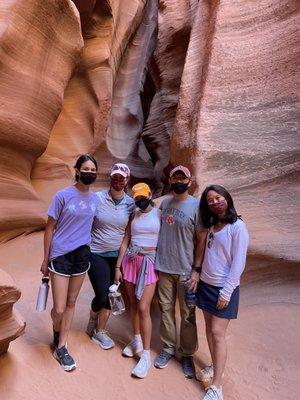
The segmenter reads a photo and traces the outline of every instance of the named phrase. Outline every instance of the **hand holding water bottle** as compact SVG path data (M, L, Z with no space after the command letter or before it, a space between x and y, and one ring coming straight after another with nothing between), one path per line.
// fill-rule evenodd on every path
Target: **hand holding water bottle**
M110 304L111 310L113 315L118 315L122 314L125 310L125 304L121 294L118 289L119 287L119 282L118 284L114 284L109 287L109 292L108 297Z

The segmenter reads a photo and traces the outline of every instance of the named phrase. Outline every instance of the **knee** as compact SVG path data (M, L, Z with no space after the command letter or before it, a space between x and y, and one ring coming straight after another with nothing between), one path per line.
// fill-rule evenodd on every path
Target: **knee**
M65 311L65 307L55 306L57 307L53 307L52 311L55 315L57 317L62 318L63 315Z
M225 338L225 332L221 329L217 327L212 327L211 332L210 332L214 341L217 342L223 341Z
M171 313L175 312L175 302L163 302L159 301L159 305L160 309L163 314L166 313Z
M149 317L150 313L150 310L148 305L145 305L141 304L143 305L140 304L138 308L138 313L140 317L141 318L145 318Z
M70 298L67 299L67 305L66 303L67 308L73 308L75 307L76 299Z
M93 300L92 303L92 307L91 307L94 312L98 312L104 308L108 308L109 307L109 303L108 298L103 296L103 297L96 296Z

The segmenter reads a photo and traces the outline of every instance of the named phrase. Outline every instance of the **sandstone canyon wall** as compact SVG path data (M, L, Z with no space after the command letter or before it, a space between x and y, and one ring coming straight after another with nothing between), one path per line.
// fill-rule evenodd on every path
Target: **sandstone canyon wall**
M296 44L297 0L232 1L158 0L68 0L11 0L0 3L0 91L1 97L0 120L1 171L0 176L0 240L5 241L15 236L43 228L45 208L54 192L72 180L72 164L79 153L90 152L95 154L101 166L97 188L105 185L109 165L115 160L123 160L130 165L135 179L148 179L157 195L162 191L163 170L170 163L186 163L193 169L197 194L210 182L222 183L232 191L239 209L249 225L251 237L251 252L259 256L296 261L300 259L297 245L296 196L299 191L296 125L297 98L295 90L297 50Z
M4 271L0 270L0 280L1 284L0 289L0 313L1 317L0 334L0 355L4 353L8 350L9 343L24 333L25 327L25 323L23 319L20 315L18 311L13 309L14 303L20 298L21 294L20 290L16 288L14 283L11 277Z

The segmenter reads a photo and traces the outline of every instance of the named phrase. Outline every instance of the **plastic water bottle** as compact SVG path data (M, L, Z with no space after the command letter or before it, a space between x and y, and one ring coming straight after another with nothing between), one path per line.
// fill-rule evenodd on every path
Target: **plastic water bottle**
M118 315L122 314L125 310L125 306L124 301L121 294L118 289L119 288L119 284L114 284L109 287L109 292L108 296L112 313L114 315Z
M197 304L197 297L196 293L195 293L189 289L189 282L191 277L187 277L185 281L184 280L185 294L185 301L188 308L194 308Z
M49 289L49 277L43 277L39 289L36 306L36 310L39 311L44 311L46 308L47 301Z

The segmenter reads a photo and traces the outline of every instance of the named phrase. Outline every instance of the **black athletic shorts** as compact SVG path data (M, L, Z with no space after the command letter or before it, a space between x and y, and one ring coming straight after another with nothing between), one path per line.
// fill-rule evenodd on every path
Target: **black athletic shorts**
M85 274L89 270L90 266L90 256L91 254L89 245L83 245L70 252L55 258L49 262L49 268L50 271L59 275L68 277L80 275Z

